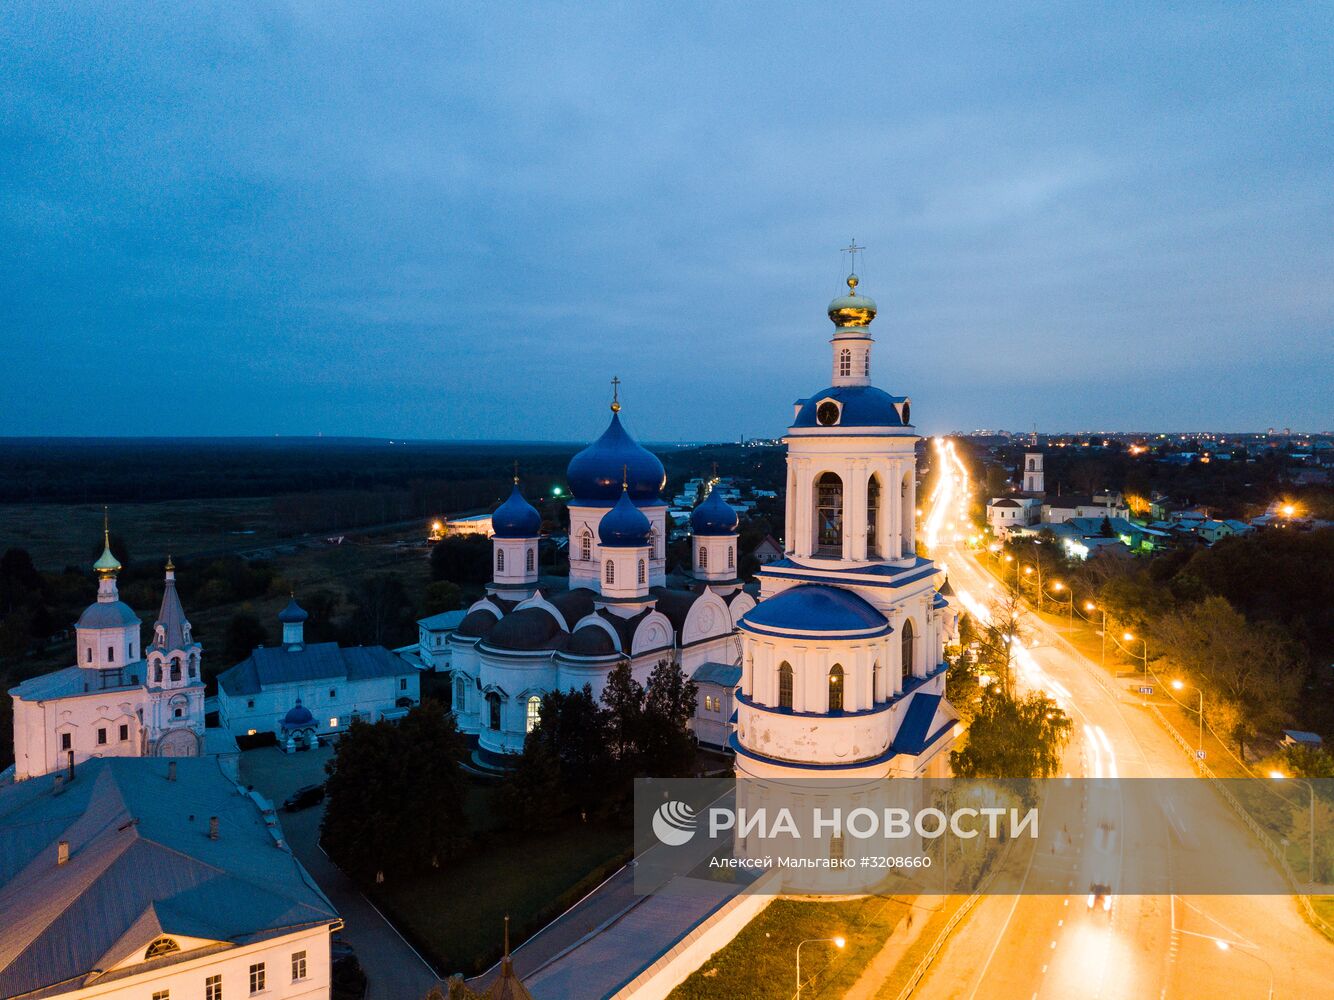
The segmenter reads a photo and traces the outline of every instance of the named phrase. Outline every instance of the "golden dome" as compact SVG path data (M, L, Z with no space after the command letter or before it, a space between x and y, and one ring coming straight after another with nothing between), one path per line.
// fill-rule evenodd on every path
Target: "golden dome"
M828 307L829 318L838 328L859 327L867 327L876 316L877 310L874 300L866 296L858 294L856 290L859 284L859 277L854 273L845 279L850 293L833 300Z

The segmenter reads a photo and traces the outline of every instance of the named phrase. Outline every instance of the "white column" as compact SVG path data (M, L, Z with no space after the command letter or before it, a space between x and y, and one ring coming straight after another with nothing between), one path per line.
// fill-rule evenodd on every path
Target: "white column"
M793 533L794 539L792 549L798 557L810 557L812 550L813 541L812 484L810 480L809 459L799 457L795 476L796 492L796 513Z
M797 475L795 467L795 461L790 454L787 459L787 493L785 507L785 526L784 549L786 553L793 555L796 551L796 532L798 496Z
M851 461L847 479L851 486L850 491L845 487L844 505L845 505L844 557L852 560L863 561L867 557L866 546L867 512L866 504L867 472L867 462L863 459Z

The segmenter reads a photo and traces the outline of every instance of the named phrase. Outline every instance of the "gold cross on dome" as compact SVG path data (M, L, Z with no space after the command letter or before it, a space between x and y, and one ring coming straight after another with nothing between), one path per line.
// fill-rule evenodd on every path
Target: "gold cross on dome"
M619 396L619 387L621 380L616 375L611 379L611 383L613 390L613 400L611 404L611 410L618 413L620 409Z

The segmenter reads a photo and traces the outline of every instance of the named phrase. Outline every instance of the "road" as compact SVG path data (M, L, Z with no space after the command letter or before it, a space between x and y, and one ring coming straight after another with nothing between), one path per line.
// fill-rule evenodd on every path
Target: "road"
M1172 844L1167 836L1137 833L1138 828L1161 829L1161 824L1136 824L1133 816L1115 816L1116 828L1126 836L1117 849L1162 882L1162 895L1115 896L1110 913L1088 909L1086 898L1091 845L1062 842L1060 831L1045 829L1028 876L1030 887L1044 880L1049 888L1068 889L1054 894L985 897L953 935L914 996L939 1000L972 1000L979 997L1117 1000L1328 996L1334 946L1306 923L1289 895L1201 896L1174 893ZM1194 766L1134 694L1133 687L1111 681L1060 636L1059 629L1030 614L1025 619L1033 646L1018 654L1020 681L1053 695L1076 723L1065 761L1066 773L1078 777L1194 778ZM976 614L984 614L995 582L961 541L968 493L966 470L949 442L936 441L938 463L950 472L940 477L922 533L933 557L945 564L957 599ZM1220 798L1215 811L1202 820L1225 831L1230 858L1245 855L1248 863L1263 864L1259 846Z

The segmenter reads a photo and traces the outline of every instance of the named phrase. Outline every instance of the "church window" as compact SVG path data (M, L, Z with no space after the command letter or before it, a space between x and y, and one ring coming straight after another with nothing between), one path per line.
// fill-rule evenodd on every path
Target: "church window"
M178 943L170 937L158 937L147 947L145 954L145 961L180 951Z
M638 562L637 571L637 582L643 585L646 581L646 562L641 558Z
M329 721L330 728L337 728L339 724L339 717L331 717Z
M901 635L902 676L905 686L908 680L913 676L914 656L914 631L912 619L905 619Z
M134 658L134 643L131 641L128 645L128 659L132 661Z
M86 654L86 662L91 663L93 662L93 650L91 646L87 647Z
M835 664L830 670L828 679L829 689L829 712L842 711L844 707L844 671L840 664Z
M192 656L189 660L189 676L193 679L198 678L198 662L197 658Z
M222 975L217 973L206 978L205 983L205 1000L223 1000Z
M873 663L872 672L872 699L873 703L883 699L883 694L881 682L881 670L878 660Z
M863 370L862 374L869 377L870 371L870 352L868 349L863 356Z
M291 959L291 964L292 980L295 982L307 978L307 954L304 950L292 954Z
M155 682L160 684L163 680L163 673L161 660L155 664Z
M729 570L735 568L735 564L734 547L729 545L727 549L727 567Z
M879 537L880 481L878 475L872 475L868 481L867 488L867 552L868 558L873 558L879 555Z
M128 724L119 724L119 740L124 742L129 740L129 728Z
M501 700L500 695L494 692L489 692L486 697L488 708L489 717L488 722L489 728L494 731L499 731L501 727Z
M465 706L466 690L464 679L460 676L455 678L455 690L454 699L457 710L463 710Z
M526 713L526 732L532 732L540 722L541 698L535 695L530 697L527 702Z
M72 734L67 732L60 735L61 751L69 751L72 747Z
M265 963L262 962L249 965L249 977L250 993L253 995L264 991L266 978Z
M498 549L496 555L496 568L498 572L504 572L505 566L504 554L505 556L504 549Z
M97 731L97 745L104 745L108 742L107 731L106 727L99 727Z
M789 663L785 661L780 664L778 671L778 704L780 708L791 709L793 705L793 669Z
M181 663L179 658L174 658L171 660L170 679L172 681L181 681Z
M179 707L174 709L173 716L176 718L183 718L183 709Z
M533 572L535 568L535 549L531 548L526 549L525 568L527 572Z
M606 583L611 584L615 582L614 565L613 560L607 560L605 566L604 579Z
M114 646L107 646L107 658L108 662L114 662Z
M852 368L852 359L850 349L845 348L841 350L839 357L839 374L842 378L851 376Z
M700 569L707 569L707 549L704 545L700 545L698 552L698 561Z
M591 533L586 527L581 538L581 558L586 561L591 560L591 554L592 540Z
M170 990L160 990L152 992L150 1000L170 1000Z
M399 678L399 690L406 690L407 686L407 678Z
M817 550L820 554L831 555L841 555L843 536L843 486L840 477L836 473L826 472L817 481Z
M830 861L842 861L844 858L844 837L839 834L835 834L830 837L829 855Z

